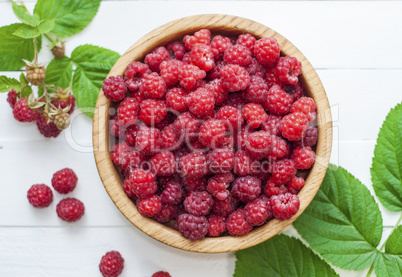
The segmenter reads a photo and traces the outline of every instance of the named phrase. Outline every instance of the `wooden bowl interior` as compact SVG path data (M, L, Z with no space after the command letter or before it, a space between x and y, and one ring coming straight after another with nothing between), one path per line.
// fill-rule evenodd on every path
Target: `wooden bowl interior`
M306 94L314 99L317 104L317 126L319 133L318 142L316 148L316 160L307 177L305 187L299 192L300 204L300 209L291 219L283 221L273 219L264 225L255 229L245 236L237 237L226 236L215 238L206 238L202 240L193 242L183 237L178 231L139 214L133 202L127 197L122 188L122 180L110 158L110 147L108 123L111 104L101 90L97 103L94 116L93 131L93 142L95 159L99 173L106 190L115 204L125 217L138 228L151 237L166 244L180 249L197 252L212 253L235 251L253 246L270 238L283 230L297 218L305 209L314 197L320 186L329 163L332 141L332 123L329 105L325 91L317 74L309 62L297 48L282 36L271 29L254 21L238 17L223 15L200 15L179 19L164 25L152 31L140 39L119 59L110 72L109 76L123 75L126 68L132 61L142 61L145 55L158 46L164 45L169 42L180 39L187 34L191 34L203 28L210 29L213 34L237 35L244 33L250 33L258 38L265 37L274 37L278 40L283 55L296 57L302 64L302 71L301 80L305 88Z

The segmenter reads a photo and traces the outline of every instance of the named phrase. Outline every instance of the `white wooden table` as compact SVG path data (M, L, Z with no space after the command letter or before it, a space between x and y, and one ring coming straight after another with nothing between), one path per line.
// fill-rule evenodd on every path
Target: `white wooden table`
M216 254L199 254L182 251L165 245L150 238L137 229L123 217L111 201L103 187L96 169L91 146L91 119L77 112L73 114L73 124L56 139L44 139L33 124L23 124L14 120L4 93L0 95L0 277L17 276L100 276L98 266L101 256L111 249L120 250L126 261L122 276L146 277L159 270L167 270L175 277L231 276L234 271L234 253ZM241 16L257 21L276 30L296 45L315 67L326 89L332 109L334 124L334 141L331 161L344 167L357 177L372 190L369 170L376 137L383 120L390 109L402 100L402 2L328 2L318 1L296 2L205 2L103 1L98 14L90 25L81 33L69 39L67 45L67 55L78 45L89 43L115 50L121 54L140 37L160 25L184 16L207 13L222 13ZM78 223L70 224L60 221L54 209L62 197L56 193L52 205L46 209L34 209L26 200L26 192L33 183L45 183L49 185L53 172L68 166L75 170L79 179L77 187L71 195L82 200L86 208L85 216ZM17 21L8 1L0 0L0 27ZM381 207L384 216L385 236L389 233L400 214L388 212ZM336 269L343 276L365 276L367 271L352 272ZM40 60L48 63L52 57L48 54L40 54ZM18 76L20 72L0 72L0 75ZM290 227L284 233L298 236L293 228ZM35 2L26 1L28 8L32 10Z

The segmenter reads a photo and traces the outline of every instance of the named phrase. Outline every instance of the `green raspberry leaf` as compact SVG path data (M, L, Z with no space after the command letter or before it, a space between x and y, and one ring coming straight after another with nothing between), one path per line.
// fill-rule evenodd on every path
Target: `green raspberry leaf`
M322 277L329 276L338 276L334 270L323 260L303 244L300 240L284 235L276 235L276 236L260 244L250 248L236 252L236 259L234 277L265 276L275 277L276 276L290 276L294 277L301 276L318 276Z
M20 95L21 97L25 97L27 98L31 95L33 91L31 86L27 85L26 87L25 85L21 91Z
M13 78L9 78L3 75L1 76L0 77L0 92L8 92L13 89L14 89L18 92L20 91L21 87L21 83L17 80Z
M21 73L19 79L21 83L21 84L26 85L28 85L28 81L27 81L24 73Z
M76 99L77 105L86 115L92 117L100 89L101 89L103 82L110 70L120 56L118 53L104 48L90 45L83 45L76 48L71 55L71 59L77 67L73 78L73 88L72 86L73 93Z
M67 0L63 1L55 0L38 0L35 6L35 13L39 15L42 20L45 19L54 20L55 24L54 28L51 31L51 33L63 38L69 37L82 31L92 20L96 14L99 8L101 0Z
M376 248L381 240L383 228L382 216L379 209L378 205L369 191L362 183L343 168L332 166L327 172L320 189L313 200L301 216L294 222L294 226L304 239L329 262L336 266L346 269L359 270L369 266L375 259L378 253Z
M69 57L64 56L63 58L54 58L48 65L46 71L46 77L44 81L47 85L53 85L57 87L65 88L69 87L72 81L73 71L73 64Z
M388 210L395 211L402 211L402 103L399 103L396 107L391 110L387 116L380 130L374 152L374 155L371 168L371 174L374 191L380 201Z
M35 27L33 27L29 25L23 24L23 26L22 26L13 33L13 35L26 39L37 37L41 35L40 31Z
M16 24L9 25L0 28L0 71L14 71L19 70L26 64L21 60L24 59L30 61L32 61L34 57L34 48L32 39L25 39L12 34L24 25L20 23ZM38 47L38 52L40 49L42 40L40 35L37 39Z
M400 225L394 230L387 240L386 244L385 245L385 252L391 254L402 255L402 225Z
M22 5L17 5L13 0L12 2L12 8L15 14L22 22L31 26L34 27L38 26L40 19L38 15L37 14L31 15L28 11L26 7Z
M42 20L37 27L38 31L42 34L48 33L49 32L53 29L55 25L55 21L53 20Z
M378 255L374 263L374 270L376 274L376 276L381 277L398 277L402 276L402 255L401 255L380 254L382 255Z

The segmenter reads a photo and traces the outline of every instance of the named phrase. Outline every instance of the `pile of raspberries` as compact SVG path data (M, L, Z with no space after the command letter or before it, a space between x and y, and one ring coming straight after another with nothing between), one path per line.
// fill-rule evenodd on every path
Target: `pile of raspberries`
M123 76L111 76L104 80L102 89L106 97L114 102L117 113L110 117L109 131L116 141L111 154L112 161L121 172L124 179L123 190L136 203L138 211L143 215L173 227L190 240L200 240L206 236L215 237L224 235L241 236L247 234L256 226L261 226L273 217L282 220L290 219L298 210L300 202L297 193L303 188L307 171L315 162L314 147L317 143L318 131L314 124L316 117L316 103L312 98L304 96L303 86L299 79L302 65L296 58L281 55L280 46L276 39L271 37L257 38L250 34L242 34L236 37L212 36L208 29L202 29L191 35L185 35L182 41L174 41L155 49L144 57L144 61L135 61L128 65Z

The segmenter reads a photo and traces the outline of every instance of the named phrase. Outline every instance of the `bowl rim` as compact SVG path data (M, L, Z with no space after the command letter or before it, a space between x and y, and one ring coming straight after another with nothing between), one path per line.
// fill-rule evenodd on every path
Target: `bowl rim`
M219 253L236 251L250 247L269 239L283 230L295 220L308 206L317 192L325 176L329 163L332 144L332 121L329 103L323 86L315 70L303 54L289 41L277 32L262 24L242 17L219 14L204 14L180 18L167 23L149 32L134 43L118 60L107 76L122 75L130 62L143 58L151 50L158 46L162 45L196 31L205 28L209 29L213 32L219 32L237 34L250 33L258 38L265 37L273 37L277 39L281 47L281 51L284 55L296 57L302 64L302 73L301 77L306 91L315 101L317 105L317 117L318 139L316 150L316 161L311 169L305 183L305 187L298 193L300 200L300 209L292 218L283 221L276 219L272 219L262 226L253 229L249 234L237 237L227 236L212 238L208 237L201 240L192 242L184 237L177 231L151 219L140 215L133 201L128 198L121 186L121 179L110 158L109 145L109 127L108 120L111 103L100 90L95 109L93 123L93 140L94 154L97 168L104 187L117 208L130 222L147 235L163 243L179 249L195 252L206 253Z

